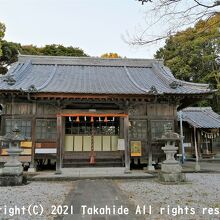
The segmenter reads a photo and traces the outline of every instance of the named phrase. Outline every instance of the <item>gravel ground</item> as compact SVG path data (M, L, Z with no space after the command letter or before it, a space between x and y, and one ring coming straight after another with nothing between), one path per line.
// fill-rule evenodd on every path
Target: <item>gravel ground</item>
M118 184L120 188L130 195L130 199L134 201L138 207L139 204L143 210L143 205L145 205L146 214L141 213L146 219L159 220L175 219L194 220L215 220L220 219L220 174L187 174L187 178L188 182L183 184L173 185L167 185L159 183L156 179L149 180L119 181ZM150 210L149 206L151 206L152 210L150 215ZM159 210L164 207L166 209ZM205 213L203 215L203 208ZM204 208L210 208L209 210ZM159 212L162 211L162 214Z
M50 207L53 205L57 206L62 205L64 201L66 196L73 186L73 183L69 182L70 183L64 182L31 182L30 184L22 186L10 187L0 187L0 218L1 220L5 219L9 220L24 220L35 219L50 220L56 216L51 215L52 208ZM36 215L31 217L27 210L31 204L36 205L42 205L44 211L42 216ZM10 216L9 214L5 215L4 213L6 208L7 212L11 211L11 215L15 209L16 206L20 208L25 207L25 214ZM30 210L33 210L33 206L31 206ZM35 211L39 211L38 207Z

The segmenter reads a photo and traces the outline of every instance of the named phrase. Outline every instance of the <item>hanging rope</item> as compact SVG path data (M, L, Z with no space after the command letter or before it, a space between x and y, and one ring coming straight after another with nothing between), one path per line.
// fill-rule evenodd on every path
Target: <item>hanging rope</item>
M214 132L208 132L201 130L201 135L205 137L206 138L210 139L214 139L219 136L220 136L220 134L219 130L216 130L215 134Z

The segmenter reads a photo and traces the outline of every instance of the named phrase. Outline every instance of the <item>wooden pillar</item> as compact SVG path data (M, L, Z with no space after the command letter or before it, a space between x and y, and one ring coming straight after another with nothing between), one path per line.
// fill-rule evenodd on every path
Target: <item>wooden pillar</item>
M121 117L119 119L119 138L122 139L124 138L124 119L125 118ZM122 162L123 165L125 163L125 159L124 156L125 158L125 153L124 152L126 151L120 150L120 154Z
M147 169L148 171L152 171L155 170L154 166L152 166L153 155L152 150L152 145L151 130L151 121L149 120L147 120L147 134L146 141L148 149L148 164ZM157 159L158 161L158 158Z
M129 173L130 171L130 150L129 141L130 143L129 138L129 123L128 116L124 118L124 133L125 149L125 173Z
M124 121L122 117L120 117L119 121L120 119L119 133L119 137L122 138L123 138L124 134Z
M198 157L201 157L202 156L201 151L201 135L200 130L197 129L197 138L198 142L197 140L198 144Z
M191 137L190 135L191 140L190 138L191 142L191 151L190 149L191 153L191 157L193 157L194 150L195 148L193 150L194 142L194 127L191 128L190 126L190 131Z
M62 120L61 124L62 122L62 126L61 141L61 160L62 158L61 163L61 167L63 167L63 159L64 151L65 137L65 117L62 117L61 120Z
M32 119L32 133L31 137L32 143L31 160L30 168L36 168L35 165L35 156L36 140L36 120L35 115Z
M199 160L198 155L197 139L196 134L196 127L194 127L194 139L195 151L196 161L195 170L198 171L200 170L200 167L198 161Z
M205 140L206 150L206 154L209 154L208 139L206 135Z
M213 150L213 139L210 139L210 152L213 153L214 153Z
M180 124L180 143L182 154L182 163L184 163L185 159L185 155L184 142L183 127L183 120L182 111L179 112Z
M32 112L33 116L31 120L31 138L32 144L31 159L30 168L29 166L28 172L36 172L35 154L36 142L36 118L37 110L37 106L36 102L34 103L32 103Z
M56 163L56 170L55 174L61 174L62 172L61 173L62 159L62 135L63 131L62 133L63 128L62 123L62 117L61 115L57 115L57 146Z
M194 127L194 143L195 151L196 161L198 161L198 153L197 140L196 133L197 135L196 131L196 127Z

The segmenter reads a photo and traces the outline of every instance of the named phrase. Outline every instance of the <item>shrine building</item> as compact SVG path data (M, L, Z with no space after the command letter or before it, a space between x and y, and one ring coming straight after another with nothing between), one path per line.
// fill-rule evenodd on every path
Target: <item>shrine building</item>
M57 170L63 167L96 166L124 166L129 169L131 163L147 164L151 165L152 161L159 162L165 157L161 149L161 144L156 141L163 134L165 125L170 125L175 132L178 126L177 111L204 99L210 98L213 92L206 84L198 84L177 80L168 68L164 66L162 60L150 59L114 59L63 57L20 55L17 62L13 64L6 75L0 77L1 128L1 136L11 131L16 124L28 140L21 143L23 150L20 159L24 162L29 162L33 167L48 163L56 163ZM2 143L0 151L0 162L7 161L7 146Z

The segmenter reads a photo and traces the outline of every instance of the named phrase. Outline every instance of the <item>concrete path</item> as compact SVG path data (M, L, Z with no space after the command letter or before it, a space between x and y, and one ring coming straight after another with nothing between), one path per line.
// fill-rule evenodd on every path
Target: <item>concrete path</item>
M75 214L71 214L61 217L57 217L56 220L117 220L144 220L144 215L135 215L136 207L130 200L128 196L118 188L117 184L112 180L81 180L76 182L78 183L75 188L69 195L66 202L68 205L68 207L73 207L73 213ZM90 215L91 213L91 207L93 210L94 206L98 209L98 214L92 211L94 215ZM120 213L121 209L128 210L128 215L122 214ZM107 211L107 207L112 213L102 214L103 210ZM118 208L119 209L119 213L114 214L113 211L115 209L117 213ZM82 208L85 206L87 208ZM126 211L122 212L125 213Z
M220 161L216 161L210 162L212 161L207 162L203 161L199 161L200 169L201 169L200 172L220 172ZM181 164L183 168L183 171L188 172L193 172L195 171L195 167L196 163L195 161L188 161L184 162L184 164Z
M29 177L30 180L37 181L60 181L64 180L69 181L73 180L92 179L146 179L151 178L155 176L159 170L155 170L155 172L145 173L148 171L138 170L133 170L129 173L125 173L125 168L123 167L104 167L100 168L94 167L90 167L86 168L62 168L62 174L56 176L54 171L47 171L32 173L28 173ZM196 172L208 172L219 173L220 171L220 161L210 162L212 161L208 162L203 161L199 162L201 169L200 171L195 171L195 161L187 161L180 165L183 167L183 172L191 173Z

